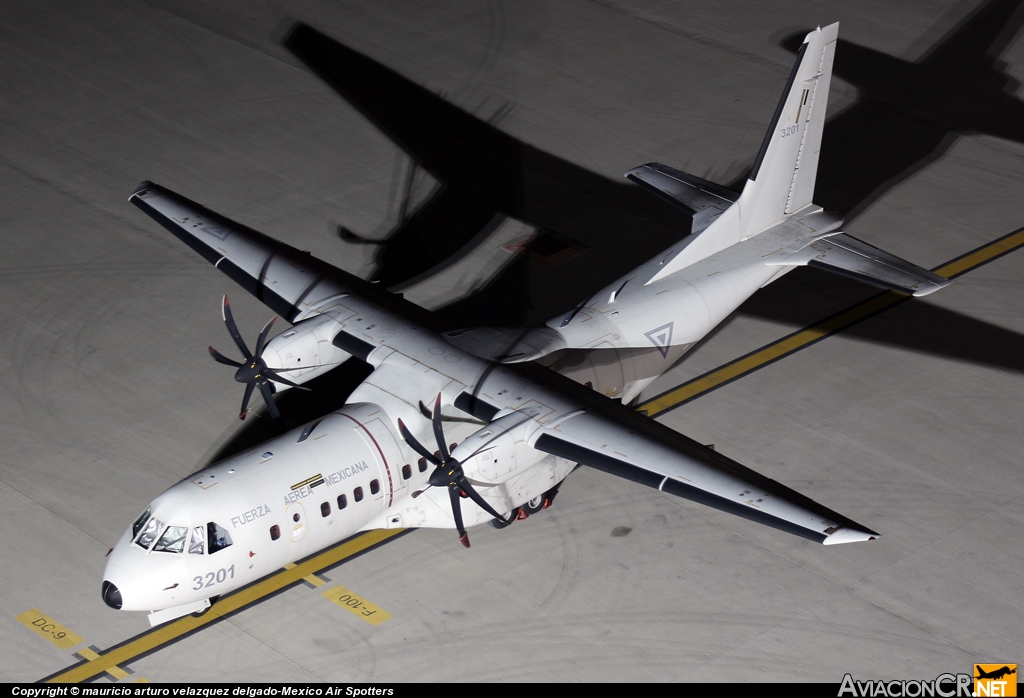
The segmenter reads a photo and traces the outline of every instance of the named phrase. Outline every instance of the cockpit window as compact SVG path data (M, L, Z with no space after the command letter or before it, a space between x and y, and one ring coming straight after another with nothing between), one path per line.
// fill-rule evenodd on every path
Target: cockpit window
M228 531L214 522L208 522L207 527L208 541L210 555L233 545Z
M160 552L181 553L184 549L185 541L188 534L188 526L172 526L167 527L165 531L156 544L153 549L154 552Z
M143 528L141 533L135 543L143 548L148 550L160 531L163 527L163 523L155 518L150 518Z
M132 538L134 539L150 517L151 509L152 508L148 507L135 521L132 525Z
M192 538L189 547L189 553L201 555L204 553L205 541L205 533L203 525L193 528Z

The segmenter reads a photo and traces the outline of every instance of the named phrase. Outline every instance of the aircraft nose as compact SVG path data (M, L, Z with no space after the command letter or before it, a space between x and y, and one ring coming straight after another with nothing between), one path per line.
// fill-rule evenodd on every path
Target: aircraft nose
M121 594L116 585L108 581L104 580L102 586L102 597L104 602L110 607L116 610L122 609L122 599Z

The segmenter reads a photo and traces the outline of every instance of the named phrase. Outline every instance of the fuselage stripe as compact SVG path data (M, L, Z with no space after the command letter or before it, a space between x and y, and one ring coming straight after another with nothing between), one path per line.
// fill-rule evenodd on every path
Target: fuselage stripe
M384 469L387 476L389 488L388 507L391 507L393 503L393 497L394 491L390 467L385 455L379 444L371 432L360 422L350 415L342 413L338 413L349 419L358 425L369 436L380 455L381 459L384 464Z

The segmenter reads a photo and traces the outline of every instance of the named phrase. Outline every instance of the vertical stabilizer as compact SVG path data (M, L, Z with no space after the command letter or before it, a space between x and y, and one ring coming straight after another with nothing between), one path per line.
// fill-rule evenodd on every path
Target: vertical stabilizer
M838 30L838 22L809 33L799 50L797 60L738 204L740 217L740 240L756 234L812 202Z
M761 233L812 202L839 23L809 32L799 50L795 64L742 194L731 206L702 232L684 241L676 255L645 283L653 283L743 240Z

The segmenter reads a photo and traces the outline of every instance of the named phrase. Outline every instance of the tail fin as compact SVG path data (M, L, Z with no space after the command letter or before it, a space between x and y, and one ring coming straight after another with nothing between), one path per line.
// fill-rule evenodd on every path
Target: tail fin
M740 239L751 237L810 203L813 195L839 23L809 32L801 46L791 75L739 201Z
M839 23L809 32L799 50L796 62L743 192L729 208L715 218L705 230L684 240L674 257L645 283L651 284L743 240L758 234L811 203L815 182ZM641 167L627 173L627 177L638 174Z

